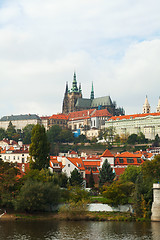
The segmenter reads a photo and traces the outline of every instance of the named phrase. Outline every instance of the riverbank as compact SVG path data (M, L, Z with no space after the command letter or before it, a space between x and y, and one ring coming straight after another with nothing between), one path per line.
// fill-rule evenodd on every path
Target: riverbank
M86 212L85 214L81 215L74 214L72 215L60 213L39 213L35 214L17 213L7 213L0 218L0 221L25 221L29 220L29 221L33 220L40 221L50 220L77 221L85 220L86 221L150 221L150 219L138 218L137 218L133 215L129 213L113 212Z

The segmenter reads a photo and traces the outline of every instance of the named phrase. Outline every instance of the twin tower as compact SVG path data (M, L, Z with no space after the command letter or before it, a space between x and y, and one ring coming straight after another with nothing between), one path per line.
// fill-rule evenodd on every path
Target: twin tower
M147 96L146 97L145 102L143 106L143 113L150 113L151 111L150 104L149 104ZM158 103L156 110L157 114L158 113L160 112L160 97Z
M63 101L62 113L67 114L71 112L80 111L88 109L107 109L113 116L116 115L124 115L124 109L119 107L118 109L116 106L116 102L111 100L110 96L107 96L96 98L94 96L93 82L92 85L90 97L91 98L83 98L82 96L82 92L81 85L80 83L78 88L77 86L76 73L74 73L72 85L72 87L69 91L68 84L67 82Z

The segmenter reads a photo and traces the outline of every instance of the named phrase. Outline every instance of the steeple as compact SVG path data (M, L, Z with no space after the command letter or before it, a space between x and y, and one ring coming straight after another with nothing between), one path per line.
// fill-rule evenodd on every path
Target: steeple
M72 85L71 92L78 92L78 90L76 78L76 73L74 71L74 75Z
M66 82L66 86L65 95L69 94L68 93L68 82Z
M81 84L80 82L79 85L79 93L82 93Z
M158 113L160 113L160 96L159 99L156 111Z
M92 101L94 98L94 92L93 83L92 81L92 86L90 98Z
M143 109L143 113L150 113L150 105L148 101L147 95L146 94L145 104L144 102Z

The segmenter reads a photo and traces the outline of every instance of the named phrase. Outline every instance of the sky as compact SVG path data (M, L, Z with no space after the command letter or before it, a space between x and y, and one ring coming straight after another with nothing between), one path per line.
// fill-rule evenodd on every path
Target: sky
M73 73L76 72L78 85L81 82L83 98L90 98L92 81L94 86L95 97L110 96L112 100L117 101L117 106L125 109L126 114L132 114L141 113L146 95L151 106L151 112L155 112L160 94L160 0L114 0L110 1L102 0L13 0L0 0L0 117L8 115L27 114L37 114L40 116L49 116L62 111L62 103L64 95L66 82L68 82L70 89L73 79Z

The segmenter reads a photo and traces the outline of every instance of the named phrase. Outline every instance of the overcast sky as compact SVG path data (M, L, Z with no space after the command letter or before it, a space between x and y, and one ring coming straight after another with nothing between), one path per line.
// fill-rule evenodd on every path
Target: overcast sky
M81 84L84 99L90 97L91 85L93 80L95 93L95 97L105 96L110 95L112 100L116 101L118 106L123 106L127 114L141 113L146 94L151 106L151 111L155 113L160 93L160 0L103 0L0 0L0 113L0 117L7 115L33 113L43 116L61 112L66 81L68 81L70 89L73 78L74 71L76 71L77 78L77 82Z

